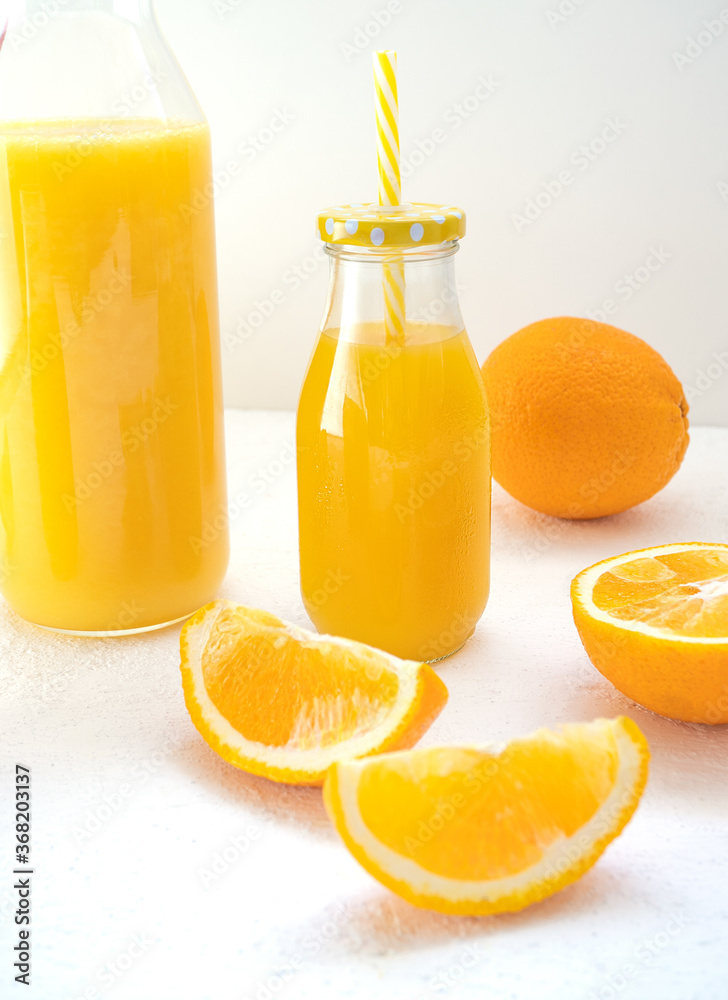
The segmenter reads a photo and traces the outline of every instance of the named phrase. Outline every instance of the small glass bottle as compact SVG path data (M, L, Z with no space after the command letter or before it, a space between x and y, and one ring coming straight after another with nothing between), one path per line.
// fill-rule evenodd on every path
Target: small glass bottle
M307 611L319 631L357 639L407 659L435 661L454 653L472 633L486 605L489 587L490 519L490 446L488 409L481 375L460 314L453 264L465 226L464 214L453 206L415 205L386 209L375 206L341 206L320 214L319 230L331 262L328 298L319 334L301 392L297 423L298 492L301 589ZM403 286L404 303L397 316L396 289Z
M99 635L143 631L184 618L213 597L227 567L228 546L210 135L204 115L158 29L150 0L23 0L13 5L0 50L0 584L8 603L27 620L57 630Z

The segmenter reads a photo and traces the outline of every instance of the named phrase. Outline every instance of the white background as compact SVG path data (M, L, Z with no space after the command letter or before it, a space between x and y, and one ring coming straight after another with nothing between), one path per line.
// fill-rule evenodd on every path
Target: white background
M728 86L728 26L720 21L721 0L398 0L389 24L380 30L371 13L388 9L386 0L156 0L158 18L212 124L216 168L234 160L240 168L219 193L217 209L226 403L245 408L294 408L325 298L327 265L315 257L314 215L326 205L377 198L371 53L377 47L398 49L402 156L422 161L404 182L404 198L462 204L468 215L468 230L458 262L463 314L481 362L499 341L529 322L559 314L585 315L610 298L617 305L611 322L644 338L664 355L687 389L693 423L728 424L728 331L726 327L726 264L728 260L728 130L723 109ZM565 169L573 180L531 224L518 226L513 218ZM249 335L242 322L277 289L284 301ZM498 82L497 90L465 119L458 107L472 108L480 76ZM595 142L589 162L578 150L598 140L608 118L619 119L621 133L610 143ZM439 127L446 136L427 158L417 156L418 147ZM277 110L292 118L271 140L266 128ZM640 271L654 247L667 258L654 273ZM649 279L633 293L620 280L634 273ZM705 29L706 18L719 33L715 40ZM244 145L252 135L263 151ZM295 267L305 278L296 289ZM723 366L712 355L723 352Z

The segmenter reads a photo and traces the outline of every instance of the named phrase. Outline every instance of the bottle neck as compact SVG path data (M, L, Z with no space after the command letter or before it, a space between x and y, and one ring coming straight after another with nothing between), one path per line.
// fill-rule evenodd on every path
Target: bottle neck
M0 120L32 122L89 119L126 119L204 121L204 116L159 29L151 0L19 0L11 7L0 51Z
M386 339L385 288L400 279L404 280L404 341L420 342L424 340L444 339L461 331L464 327L460 310L453 258L459 249L457 241L443 245L386 252L357 247L326 244L325 251L330 257L330 279L327 300L321 330L338 330L346 339L359 340L365 334L368 341L374 338Z
M16 12L15 16L37 22L45 18L52 18L60 13L97 12L107 13L139 24L154 17L153 0L19 0L16 4Z

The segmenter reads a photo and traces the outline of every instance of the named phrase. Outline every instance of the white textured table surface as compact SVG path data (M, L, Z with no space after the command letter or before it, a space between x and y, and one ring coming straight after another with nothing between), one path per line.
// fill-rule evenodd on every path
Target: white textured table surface
M278 1000L396 1000L444 996L482 1000L725 1000L728 995L728 728L671 723L639 708L617 693L586 660L571 620L567 584L579 569L611 554L659 543L687 540L727 541L728 430L696 429L682 471L658 497L634 510L601 522L563 523L529 512L494 486L492 599L472 641L438 669L450 690L449 705L423 741L430 744L504 739L546 725L626 712L640 724L650 741L654 762L643 802L624 833L578 884L520 914L478 919L448 917L415 909L380 886L349 856L327 821L319 790L286 788L244 774L217 758L195 731L185 711L178 670L178 627L140 637L88 641L55 635L27 626L4 606L0 610L2 761L0 771L0 997L30 996L40 1000ZM222 594L307 624L298 593L292 414L229 412L228 439L231 496L246 494L253 500L233 522L233 558ZM13 908L10 793L15 760L31 767L33 784L33 986L12 983Z

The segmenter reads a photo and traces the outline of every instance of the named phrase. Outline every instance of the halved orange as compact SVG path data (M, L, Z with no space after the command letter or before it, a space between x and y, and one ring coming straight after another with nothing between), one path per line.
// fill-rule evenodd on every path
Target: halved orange
M284 622L272 614L219 599L200 609L183 627L181 637L181 667L185 700L194 724L211 747L227 761L248 772L292 784L321 785L327 768L334 762L413 745L432 723L447 702L447 688L428 665L402 659L349 639L318 635Z
M652 711L677 720L712 724L728 722L728 544L694 543L669 544L626 553L590 566L575 577L571 590L574 620L587 653L593 665L625 695Z
M329 813L350 852L370 874L412 904L445 912L475 915L517 910L552 894L579 878L621 831L636 809L647 779L649 752L645 738L632 719L624 717L585 724L569 724L556 731L543 729L498 749L483 747L451 747L418 749L332 765L325 780L324 799Z

